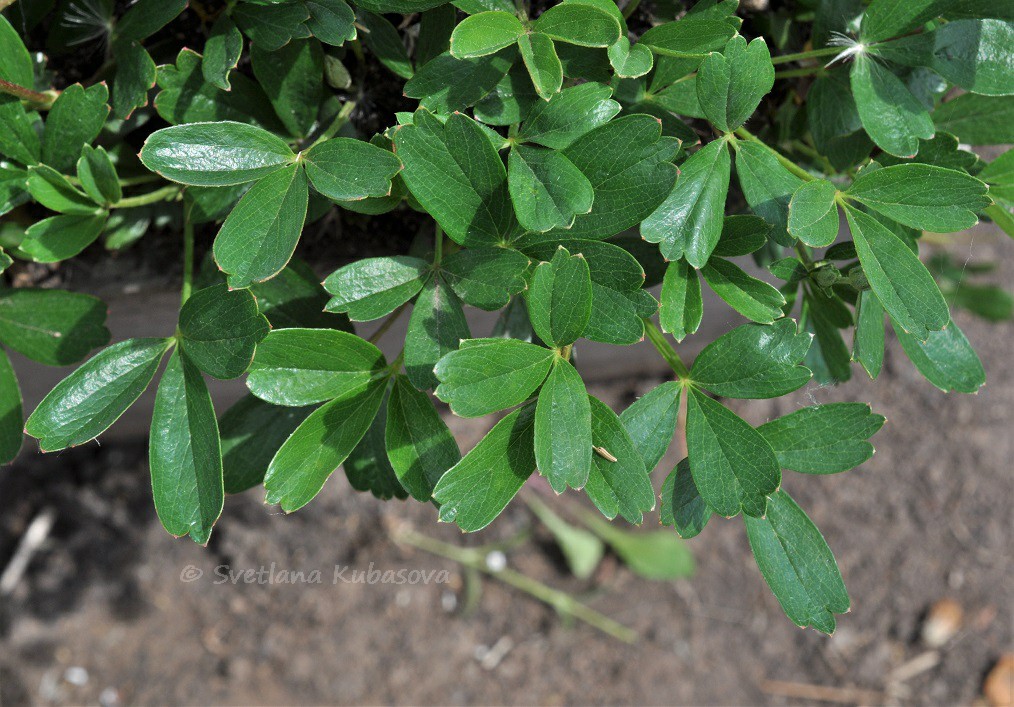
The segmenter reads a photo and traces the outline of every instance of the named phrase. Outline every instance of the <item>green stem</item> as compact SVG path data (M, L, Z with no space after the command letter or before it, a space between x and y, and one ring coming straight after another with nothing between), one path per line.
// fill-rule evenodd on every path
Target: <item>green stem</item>
M825 72L824 66L817 66L797 69L775 72L775 79L784 79L808 76Z
M170 185L157 190L136 196L124 198L112 205L112 208L131 208L148 205L162 201L170 200L179 196L182 191L183 187L178 185Z
M44 110L50 108L58 96L58 92L54 90L48 91L44 93L35 91L5 80L0 78L0 93L5 93L11 95L28 102L35 108Z
M836 46L834 47L827 47L820 49L778 56L772 58L772 64L776 65L804 60L813 58L817 58L835 55L842 52L844 48Z
M486 563L484 550L476 548L462 548L440 541L407 528L401 528L393 534L395 540L456 562L468 568L482 572L534 597L562 613L573 617L623 642L632 644L639 638L638 633L578 601L568 594L548 586L528 576L509 568L491 570Z
M805 181L811 181L815 179L814 177L762 140L742 127L735 130L735 135L745 140L756 143L769 151L777 160L783 166L793 174Z
M683 381L690 381L690 375L689 371L674 348L665 336L651 320L646 318L644 321L645 331L648 339L654 346L663 359L670 365L679 378Z
M348 121L357 104L350 100L344 104L333 121L317 138L311 145L311 148L335 136L338 132Z
M194 240L194 229L191 217L192 205L188 204L184 209L184 226L183 279L181 289L181 306L186 303L191 295L193 284Z
M129 187L163 181L162 177L156 174L151 174L134 177L121 178L118 180L121 187ZM80 185L81 183L77 177L69 175L63 175L73 184Z
M368 340L371 343L376 343L391 327L406 309L409 303L405 302L393 311L374 333Z

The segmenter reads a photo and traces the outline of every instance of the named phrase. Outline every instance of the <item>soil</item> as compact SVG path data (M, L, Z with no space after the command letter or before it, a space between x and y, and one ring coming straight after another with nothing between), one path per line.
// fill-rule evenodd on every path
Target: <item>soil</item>
M165 535L152 510L143 443L93 446L49 457L30 456L0 474L0 568L6 565L30 521L46 508L55 511L56 524L14 591L0 602L0 703L5 704L466 704L814 704L809 686L828 688L843 703L970 704L976 700L987 672L1012 644L1010 561L1014 406L1012 324L991 325L958 312L956 320L979 350L991 382L976 396L944 395L921 380L892 339L883 376L876 384L859 378L835 389L812 386L782 400L729 403L755 424L813 402L864 400L889 418L874 458L860 469L827 478L786 474L785 485L816 522L836 554L854 603L832 638L796 628L786 619L756 570L739 520L714 520L691 545L699 567L693 579L657 583L639 579L610 556L588 582L571 578L547 535L517 501L487 530L469 537L436 522L432 507L412 502L382 502L355 492L336 474L313 504L287 517L264 505L256 490L230 498L208 549ZM641 633L630 647L583 624L570 624L546 606L489 578L468 612L463 571L456 563L393 543L389 530L399 522L452 543L475 546L534 527L533 539L507 552L508 565L567 592ZM357 570L449 570L447 584L332 584L335 564ZM956 634L936 650L921 639L928 609L947 597L957 602L964 614ZM322 584L220 582L229 570L322 571ZM619 410L658 381L627 379L592 386L592 392ZM464 450L474 444L492 421L449 419ZM1010 253L1006 244L974 246L976 261ZM656 477L656 488L679 455L676 441ZM997 275L1000 282L1014 281L1009 260ZM185 583L193 567L205 574Z

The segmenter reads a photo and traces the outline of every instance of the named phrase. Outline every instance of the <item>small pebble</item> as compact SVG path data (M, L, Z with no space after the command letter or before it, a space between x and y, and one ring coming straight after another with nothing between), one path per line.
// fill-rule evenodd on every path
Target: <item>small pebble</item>
M493 572L499 572L506 568L507 562L506 556L502 551L496 550L488 553L485 559L488 569Z
M938 601L931 608L922 627L921 636L924 643L929 647L938 648L944 645L954 637L962 625L963 617L963 610L960 604L952 599L947 598Z

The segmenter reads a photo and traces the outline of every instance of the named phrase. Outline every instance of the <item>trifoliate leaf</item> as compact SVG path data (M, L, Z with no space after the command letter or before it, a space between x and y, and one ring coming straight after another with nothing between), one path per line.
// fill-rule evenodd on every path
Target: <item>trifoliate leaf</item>
M404 86L405 95L419 100L421 107L437 113L446 114L465 109L477 103L495 89L511 68L517 55L517 50L512 46L488 56L471 59L457 59L448 52L439 55L421 66Z
M113 84L111 105L114 116L121 119L128 119L135 109L146 106L148 102L148 92L156 85L157 67L146 49L136 42L123 41L113 44L113 56L116 68Z
M753 114L762 99L774 85L774 69L766 42L763 38L757 38L748 44L745 38L738 36L729 41L722 53L712 52L702 62L697 72L696 84L699 102L706 118L720 130L727 132L737 129Z
M709 19L698 19L688 17L679 21L662 24L649 29L640 37L640 43L648 47L657 55L679 58L702 59L710 52L721 50L736 33L736 28L727 22Z
M77 160L82 146L90 144L98 135L104 125L110 110L107 104L109 94L105 83L99 83L84 89L81 84L74 84L63 90L53 104L48 114L43 135L41 157L42 161L57 171L66 172Z
M793 194L789 206L787 229L792 236L813 247L822 247L830 245L837 237L839 229L839 218L836 200L837 190L831 182L822 179L803 183Z

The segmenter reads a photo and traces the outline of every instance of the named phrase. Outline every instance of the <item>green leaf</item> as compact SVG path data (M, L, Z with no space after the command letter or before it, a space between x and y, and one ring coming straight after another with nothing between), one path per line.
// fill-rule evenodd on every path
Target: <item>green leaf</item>
M813 247L824 247L830 245L837 237L839 229L839 216L836 202L837 188L824 178L803 183L793 194L789 206L787 229L792 236Z
M687 335L695 333L701 324L703 313L703 303L700 282L697 275L697 271L688 265L684 259L671 262L667 267L660 295L660 308L659 319L662 330L673 335L677 341L682 341Z
M105 226L107 214L103 212L92 216L66 215L55 216L35 222L26 230L25 239L18 248L35 262L54 263L74 257L97 239Z
M324 43L338 47L342 46L345 42L354 40L357 36L355 13L344 0L305 0L305 6L310 15L309 19L305 21L305 25L315 37Z
M350 333L327 329L281 329L270 332L257 347L247 380L247 386L254 395L270 403L289 406L305 406L337 398L346 399L361 392L373 380L379 377L386 363L382 353L372 344Z
M139 398L151 381L163 356L172 344L172 339L130 339L108 347L90 359L57 385L43 400L28 419L24 431L38 439L41 451L54 451L82 444L96 437L107 429Z
M779 488L781 477L778 461L771 447L760 433L726 407L695 388L691 388L688 396L687 443L691 471L698 490L708 506L721 515L732 518L742 510L748 516L763 517L768 497Z
M457 464L461 458L457 443L427 394L415 389L405 376L396 376L388 405L385 438L388 458L400 482L413 498L422 502L429 501L438 482L445 472Z
M433 491L433 498L441 504L439 516L442 522L455 522L464 532L473 532L485 528L499 515L536 468L533 446L535 406L527 406L508 415L495 425L480 442L453 467L442 476Z
M377 59L392 72L404 79L411 79L414 73L412 63L408 57L404 43L398 31L387 19L380 15L372 13L367 13L362 16L363 23L368 31L363 34L361 39Z
M257 180L283 169L295 160L295 155L285 142L276 136L258 127L230 121L212 123L196 123L165 128L154 132L146 140L139 156L146 167L172 181L199 186L227 186Z
M704 60L698 70L696 84L699 102L706 118L720 130L728 132L740 127L754 112L762 99L774 86L774 69L765 40L759 37L748 44L745 38L738 36L730 40L722 53L712 52Z
M848 205L845 211L863 270L873 291L896 323L920 340L927 340L930 331L943 329L950 319L947 306L932 276L919 259L898 236L874 218Z
M807 96L807 107L808 126L816 148L822 154L826 155L834 168L843 169L856 165L869 155L873 145L862 128L862 124L850 86L847 74L841 71L821 75L813 83Z
M673 526L680 538L689 539L700 534L714 513L700 495L690 469L689 457L679 462L663 483L661 492L660 523L666 526Z
M859 362L873 380L879 376L883 364L885 344L884 309L876 295L870 290L866 290L860 293L856 309L856 321L852 360Z
M178 331L180 347L195 366L207 374L220 379L232 379L244 373L252 361L257 344L268 334L270 327L266 318L259 311L253 294L246 290L230 290L223 284L196 291L185 303L180 311Z
M81 361L93 348L107 344L110 334L105 325L107 307L102 301L89 295L53 289L16 288L0 291L0 341L31 360L51 366L64 366Z
M107 104L109 93L105 83L99 83L85 89L79 83L62 90L47 115L42 144L42 161L57 171L68 171L79 157L81 146L90 144L102 129L110 110Z
M243 49L243 38L239 30L229 15L223 12L213 24L204 46L204 55L201 63L202 75L206 82L224 91L228 91L232 88L229 79L230 72L236 68Z
M670 445L675 431L682 387L675 380L663 383L636 400L620 415L620 419L645 465L646 471L650 474L661 460Z
M299 238L305 218L308 200L307 179L300 164L290 166L261 179L244 195L224 223L215 240L213 249L215 261L221 270L227 274L230 288L243 288L271 278L283 269L291 258Z
M907 356L928 381L944 392L976 393L986 382L985 372L979 358L961 329L951 320L943 330L930 332L928 339L924 342L909 334L899 327L895 327L895 331Z
M492 54L515 43L526 33L520 20L513 14L502 11L488 11L469 16L456 25L450 39L450 52L454 57L462 59L479 57Z
M310 19L309 9L303 3L291 2L268 4L260 4L249 2L242 2L234 6L231 13L232 17L252 43L268 51L278 50L294 38L304 37L308 28L302 23Z
M551 261L542 263L534 271L528 295L529 313L534 330L542 340L558 348L572 343L581 336L587 326L591 315L592 293L588 263L581 254L571 256L567 250L561 246L554 255Z
M677 170L671 161L679 147L678 139L661 136L661 124L649 115L630 115L605 124L579 137L563 153L590 181L594 190L592 212L577 217L573 227L566 232L568 238L606 238L632 227L643 220L661 204L676 182Z
M990 97L971 94L963 94L939 106L934 112L932 118L937 129L956 135L964 144L979 145L1004 144L1014 142L1014 97Z
M552 535L563 556L571 573L578 579L588 579L593 575L600 562L605 550L605 545L595 534L569 523L556 514L546 505L534 497L529 497L525 499L529 508Z
M563 81L563 67L552 39L548 36L538 32L523 34L517 40L520 53L538 95L547 102L554 95L560 92Z
M474 307L489 311L496 311L507 305L511 296L523 291L527 286L525 275L530 261L525 255L515 250L504 248L466 248L444 257L440 267L443 278L464 302Z
M900 79L879 63L863 54L856 58L850 75L852 89L863 126L875 144L888 153L902 157L912 157L918 152L918 140L933 138L935 131L933 122L925 108Z
M457 10L452 4L444 4L421 13L419 24L419 34L415 48L414 57L417 63L422 64L450 49L450 39L457 22Z
M863 170L845 194L895 221L916 229L939 232L954 232L970 228L978 222L977 213L990 204L986 184L964 172L925 164L902 164L874 170Z
M557 5L549 8L542 13L532 26L537 32L560 41L584 47L609 47L620 38L620 24L612 14L595 6L571 2Z
M214 524L222 512L224 501L224 488L221 445L217 422L209 393L200 372L181 351L177 350L171 356L158 387L153 410L149 446L149 459L155 508L163 527L177 538L189 534L195 542L206 546Z
M590 82L567 88L547 101L541 101L536 103L526 115L517 139L527 142L532 142L557 150L565 149L582 136L609 121L621 110L620 104L610 98L612 90L606 85Z
M568 486L579 490L587 483L592 461L592 442L591 411L588 395L580 375L570 363L562 359L557 359L549 376L540 391L535 415L535 453L538 469L556 493L562 493Z
M735 264L722 258L714 257L699 271L706 282L727 304L745 317L761 324L769 324L782 316L782 308L785 304L785 298L780 291L767 283L750 276Z
M111 104L113 115L121 119L128 119L135 109L146 106L148 101L148 92L155 86L157 74L156 65L146 50L139 43L123 41L113 44L113 56L115 60L116 72L113 83Z
M390 195L392 190L392 180L401 169L400 160L389 151L363 141L347 138L333 138L315 146L302 155L308 179L318 192L334 201L356 201L371 197L381 197Z
M839 329L853 326L853 317L844 304L836 295L828 296L820 289L814 288L803 292L803 303L800 316L800 325L803 330L813 335L813 341L803 363L813 371L815 381L821 385L833 385L851 379L851 356ZM814 274L819 276L820 269Z
M8 464L16 458L23 444L23 431L24 421L22 405L22 399L16 375L6 353L0 347L0 464Z
M894 0L874 0L864 13L860 30L860 37L863 42L877 42L901 35L915 29L943 13L949 5L954 4L951 0L908 0L899 3Z
M616 75L622 78L636 78L644 75L651 71L654 61L652 53L646 45L641 44L631 45L630 40L625 36L621 36L617 42L608 48L608 54L611 66L615 69Z
M421 107L437 113L448 114L474 105L495 89L511 68L517 53L516 48L510 47L488 56L472 59L456 59L448 52L439 55L420 67L404 87L405 96L420 100Z
M585 214L591 211L594 195L593 187L586 176L561 153L550 149L517 145L511 148L508 164L508 186L518 220L523 227L531 231L544 232L556 228L569 229L578 214Z
M767 517L745 517L747 535L760 571L788 617L799 627L810 626L827 634L833 633L835 626L834 614L849 612L850 602L836 562L824 539L814 524L783 490L770 496Z
M261 484L271 459L287 438L313 410L313 406L301 407L286 407L273 405L248 394L240 399L225 412L219 422L222 450L224 485L225 493L230 494L240 493Z
M619 515L632 524L639 525L643 520L643 513L654 509L655 498L649 475L643 460L620 419L609 407L594 397L590 397L592 416L592 441L597 449L592 458L592 466L584 491L603 515L611 520Z
M27 172L9 164L0 164L0 215L4 215L21 204L29 201L30 197L27 191ZM4 105L0 99L0 109ZM4 131L0 130L0 136Z
M792 246L796 240L787 232L790 200L795 190L803 184L803 180L786 169L766 146L751 142L739 141L737 145L735 165L738 179L748 204L755 213L773 226L770 236L776 243L785 246Z
M763 248L768 243L768 236L772 229L771 225L758 216L744 214L727 216L724 218L721 236L712 254L723 257L736 257L751 254Z
M874 452L873 446L867 441L884 425L885 417L871 413L869 405L862 403L834 403L806 407L762 425L757 429L774 449L781 467L808 474L830 474L843 472L858 466L871 458Z
M187 0L137 0L117 21L112 32L113 42L125 42L140 41L154 34L178 16L187 6Z
M810 380L811 371L799 365L810 346L812 335L797 332L796 324L790 319L781 319L769 326L752 324L742 325L721 336L703 349L692 366L691 377L695 384L719 396L737 398L769 398L780 397L800 388Z
M249 288L257 300L258 308L267 318L273 328L327 328L351 330L347 317L323 311L329 298L312 269L302 261L293 259L288 266L272 279Z
M48 209L62 213L76 215L94 216L99 210L98 206L84 193L72 186L66 177L45 164L28 167L28 189L35 200Z
M27 165L38 164L40 157L40 142L39 137L34 128L33 123L26 113L19 99L5 94L0 94L0 154Z
M665 200L641 225L642 238L650 242L659 243L662 255L672 262L685 256L689 264L699 269L706 264L721 235L724 210L730 178L730 158L725 140L715 140L696 152L682 164L680 176L674 188Z
M0 16L0 78L23 87L31 88L34 83L34 63L20 35L7 18Z
M272 459L264 479L266 494L265 503L279 504L284 512L292 512L304 506L317 495L334 470L346 460L366 433L380 408L386 387L386 379L377 379L359 389L351 396L332 400L311 413L288 438Z
M650 48L655 54L678 58L703 59L708 53L721 50L736 33L736 28L727 22L718 20L689 18L663 24L648 29L640 38L640 43Z
M404 354L405 370L411 382L419 389L430 389L439 385L433 370L439 360L446 354L457 349L461 340L470 338L470 333L460 301L451 289L438 277L433 277L425 284L416 301L406 332Z
M486 136L475 122L462 114L453 114L444 125L426 111L416 111L415 124L398 127L394 137L397 153L405 165L402 176L410 191L441 226L451 239L468 247L497 244L509 240L518 226L508 192L506 171L498 154Z
M267 94L276 113L289 133L297 137L305 137L316 120L318 108L324 96L323 77L323 53L320 43L314 39L295 39L275 51L268 51L254 43L250 50L251 65L254 75Z
M387 456L385 445L385 433L387 422L389 396L382 403L368 430L345 461L343 466L350 486L357 491L370 492L378 499L387 500L394 498L401 500L408 498L409 494L401 484Z
M118 202L122 197L122 189L114 165L103 147L93 148L85 144L77 164L77 174L83 189L93 201L107 205Z
M458 350L448 353L438 363L434 371L440 383L434 394L441 400L449 404L455 414L464 417L477 417L521 404L543 383L557 354L551 350L516 339L476 339L463 342Z
M523 64L516 65L504 76L491 92L475 104L473 111L476 119L488 125L509 125L521 122L537 103L545 105L545 101L540 101L525 66Z
M327 277L322 285L333 296L326 306L328 312L347 312L352 321L370 321L386 315L416 295L422 287L429 265L426 261L408 256L389 256L362 259L341 268Z

